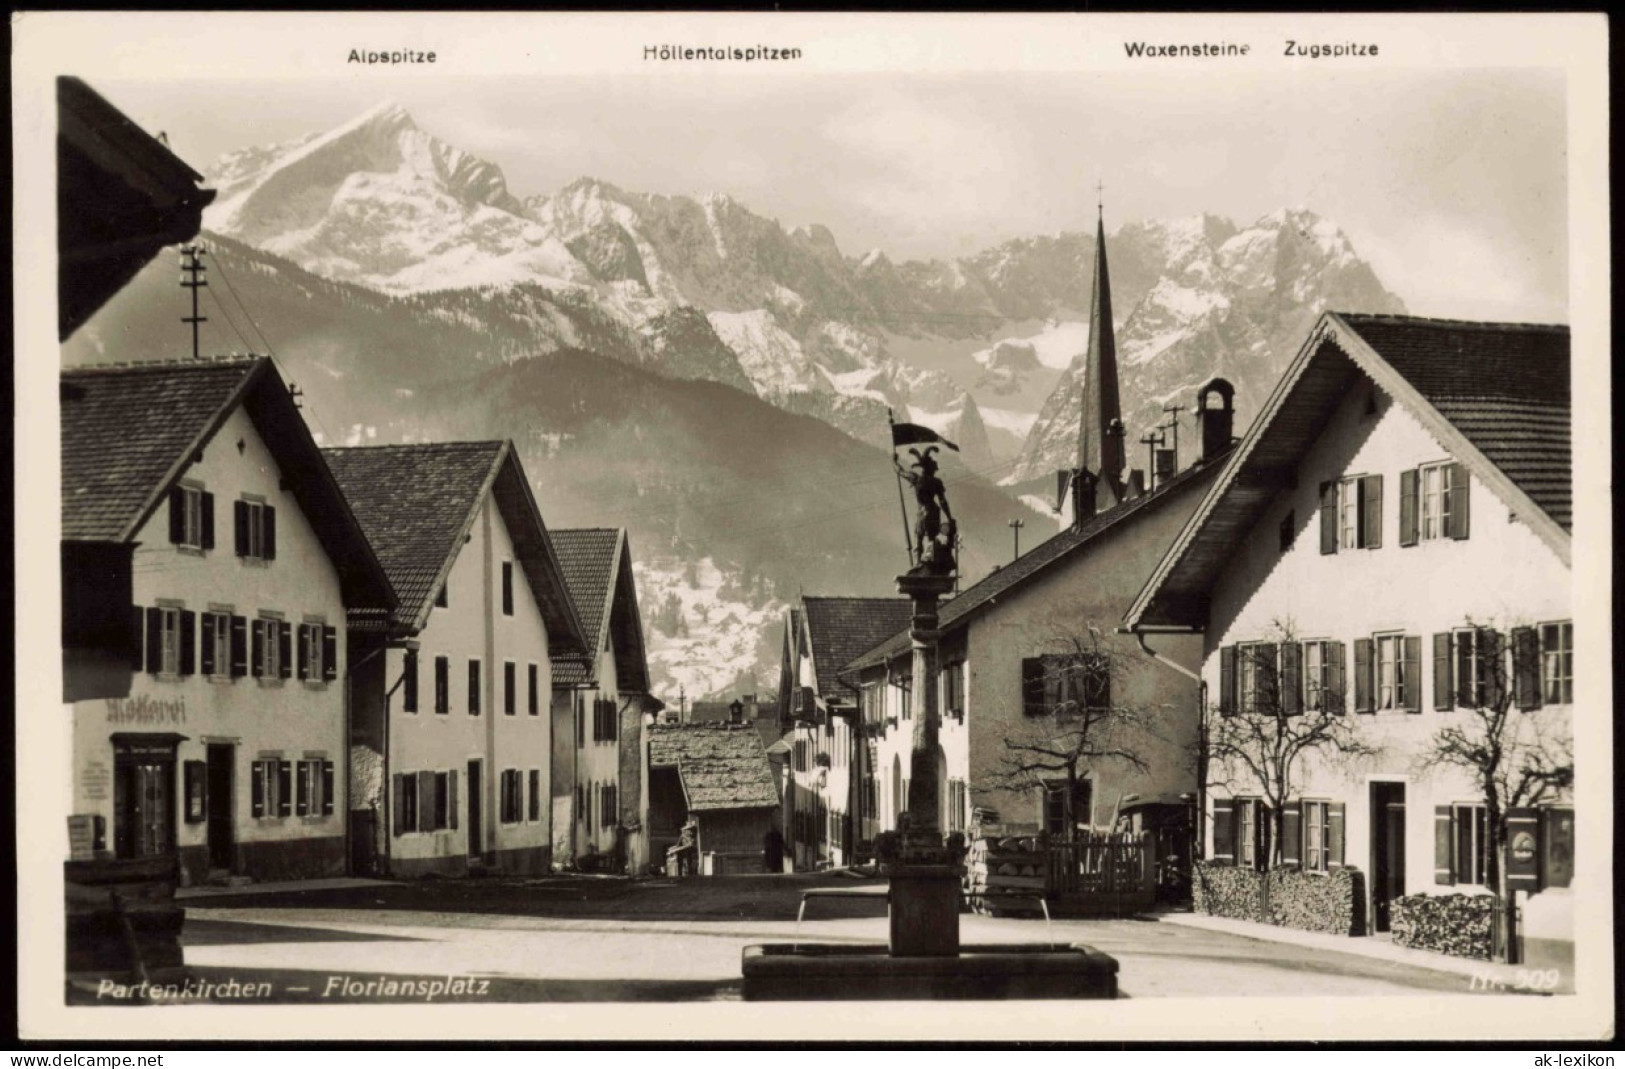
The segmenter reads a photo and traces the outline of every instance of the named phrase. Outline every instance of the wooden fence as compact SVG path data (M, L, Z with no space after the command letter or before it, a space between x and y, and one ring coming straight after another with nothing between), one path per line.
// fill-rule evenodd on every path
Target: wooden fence
M1046 845L1047 858L1046 887L1047 897L1064 912L1123 913L1149 909L1154 902L1156 886L1155 854L1150 833L1081 833L1072 841L1050 840Z

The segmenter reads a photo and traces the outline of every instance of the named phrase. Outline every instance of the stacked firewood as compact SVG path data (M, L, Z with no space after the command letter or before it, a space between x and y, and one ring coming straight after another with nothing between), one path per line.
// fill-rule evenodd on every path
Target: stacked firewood
M992 912L1009 907L1036 906L1036 901L1046 892L1048 856L1044 839L1036 834L1005 834L1022 830L999 825L983 825L974 829L966 860L965 890L971 906L979 912Z

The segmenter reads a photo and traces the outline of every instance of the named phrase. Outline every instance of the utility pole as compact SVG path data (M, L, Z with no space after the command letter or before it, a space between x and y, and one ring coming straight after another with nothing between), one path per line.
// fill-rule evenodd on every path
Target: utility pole
M1178 464L1178 417L1183 408L1178 404L1164 404L1162 411L1168 415L1166 427L1171 433L1171 447L1175 455L1174 463L1176 471Z
M1019 539L1019 532L1025 525L1023 520L1017 518L1009 521L1008 524L1013 531L1014 543L1014 559L1019 559L1020 554Z
M199 314L199 289L208 285L207 280L201 277L205 269L200 260L205 251L201 246L187 245L180 248L181 262L180 269L182 273L180 285L191 291L191 316L182 318L182 322L190 324L192 329L192 355L195 360L200 356L199 324L208 320Z
M1141 436L1138 441L1148 447L1148 465L1147 472L1150 488L1154 488L1156 481L1156 449L1165 442L1165 436L1160 429L1154 429Z

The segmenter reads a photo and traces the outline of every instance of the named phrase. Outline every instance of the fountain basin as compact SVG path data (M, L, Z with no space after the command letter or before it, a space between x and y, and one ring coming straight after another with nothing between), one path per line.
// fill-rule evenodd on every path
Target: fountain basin
M1118 963L1110 956L1082 944L1052 943L987 944L962 946L957 955L926 956L892 955L885 944L773 944L746 945L743 952L743 998L747 1001L1069 999L1116 999Z

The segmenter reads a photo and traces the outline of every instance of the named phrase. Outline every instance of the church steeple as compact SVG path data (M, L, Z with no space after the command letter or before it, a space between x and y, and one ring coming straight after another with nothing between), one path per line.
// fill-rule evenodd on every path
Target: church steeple
M1119 395L1117 362L1102 208L1097 217L1095 271L1090 308L1090 328L1082 402L1083 410L1080 426L1080 467L1091 476L1095 492L1095 509L1078 509L1080 519L1095 511L1110 507L1122 500L1125 447Z

